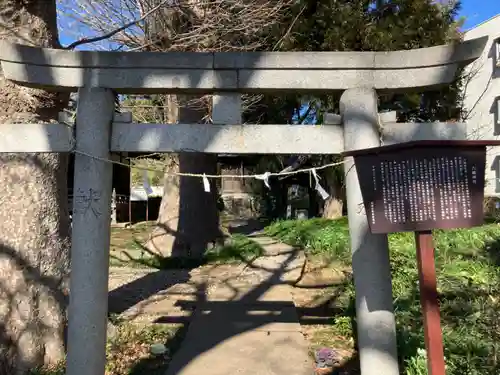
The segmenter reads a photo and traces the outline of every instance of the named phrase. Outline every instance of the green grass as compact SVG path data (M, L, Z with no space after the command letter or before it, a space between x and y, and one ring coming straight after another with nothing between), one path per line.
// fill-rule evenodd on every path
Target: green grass
M481 227L465 230L435 231L434 238L441 308L441 313L447 368L447 375L500 375L500 225L488 224ZM396 314L399 350L403 373L409 375L427 375L417 276L415 245L413 233L400 233L389 236L392 271L394 304ZM326 256L349 266L351 255L347 222L345 218L335 221L319 219L277 222L266 228L266 233L287 243L305 248L309 254ZM354 289L352 282L337 301L342 313L333 320L332 333L343 336L354 333L346 328L346 317L352 320L355 326Z
M233 234L228 244L216 247L208 251L205 257L208 262L225 263L240 262L242 261L247 262L263 255L265 250L257 243L243 235L239 234Z
M117 331L114 337L108 340L106 353L107 351L106 375L162 375L165 373L173 354L178 348L182 339L182 335L175 335L179 332L180 326L172 325L151 325L142 327L131 324L123 323L118 326ZM150 353L150 349L152 344L161 344L165 345L167 352L162 355L156 356Z
M111 235L111 244L110 265L115 266L142 267L160 269L194 268L207 263L224 263L247 262L263 255L264 251L262 247L254 241L241 234L234 234L228 239L224 245L218 245L206 252L204 257L200 259L189 258L185 257L163 257L153 253L144 247L143 243L151 230L151 226L143 225L133 229L125 228L114 228Z
M106 346L106 364L105 375L163 375L166 371L173 355L179 347L185 333L181 326L172 324L168 325L160 324L145 326L136 325L132 323L122 322L116 325L114 336L108 339ZM59 364L50 368L32 370L30 375L65 375L65 362ZM154 344L163 344L167 350L166 353L159 355L153 355L150 347Z

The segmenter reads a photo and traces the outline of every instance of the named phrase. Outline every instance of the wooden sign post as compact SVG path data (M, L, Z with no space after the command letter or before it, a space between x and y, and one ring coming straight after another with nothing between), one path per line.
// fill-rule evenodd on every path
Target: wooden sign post
M388 233L408 231L415 232L420 294L428 360L428 371L430 375L445 375L445 366L437 287L432 229L467 228L483 224L483 207L486 146L493 145L500 145L500 141L415 141L393 145L346 152L342 156L353 156L357 172L370 229L372 233Z

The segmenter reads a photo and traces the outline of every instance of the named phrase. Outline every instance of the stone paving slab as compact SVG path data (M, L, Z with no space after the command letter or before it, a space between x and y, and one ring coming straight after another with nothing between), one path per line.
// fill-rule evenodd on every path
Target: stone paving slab
M181 350L174 356L166 375L224 375L228 374L251 375L311 375L313 368L307 354L307 345L302 334L296 331L286 332L276 332L250 331L238 334L229 333L233 336L227 337L228 332L224 330L214 331L201 337L195 334L190 335L184 340L183 349L189 346L189 350Z
M254 287L249 286L240 282L233 282L235 283L230 283L219 285L207 296L207 301L236 301L240 304L253 304L264 301L292 301L292 292L289 285L273 285L268 287L262 288L262 291L256 291ZM255 297L251 297L253 293L255 293Z
M231 278L216 284L214 290L207 294L204 301L199 302L182 345L169 366L166 375L224 375L228 374L253 375L312 375L313 369L308 353L308 345L302 333L292 295L292 287L287 280L297 276L305 259L302 254L289 246L276 244L274 240L260 236L250 237L263 245L266 255L244 268L238 278Z
M208 335L219 335L218 331L223 327L224 334L229 338L250 330L270 332L301 332L301 328L298 322L298 317L295 306L289 302L265 302L260 304L248 305L242 305L237 302L208 302L196 310L195 318L190 326L190 330L195 331L199 330Z

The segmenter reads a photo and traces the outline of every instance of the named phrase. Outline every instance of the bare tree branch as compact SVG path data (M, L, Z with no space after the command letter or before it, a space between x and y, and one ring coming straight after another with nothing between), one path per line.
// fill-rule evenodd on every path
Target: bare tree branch
M119 8L114 0L82 0L77 3L69 2L60 6L61 12L65 14L66 19L73 18L79 25L102 35L94 38L86 37L69 45L66 50L82 44L97 42L107 39L118 44L126 45L127 49L136 51L144 48L162 51L174 50L193 51L249 51L272 47L269 42L271 40L270 29L280 23L293 5L293 0L181 0L173 1L145 0L121 0ZM142 22L151 12L155 12L154 18L159 27L156 32L146 38ZM127 18L133 21L124 23Z
M295 17L289 17L295 0L122 0L118 3L114 0L83 0L76 2L64 0L58 0L60 4L59 8L65 20L71 19L75 24L68 31L81 29L85 34L89 31L100 36L94 37L75 35L76 40L64 49L71 49L83 44L95 43L96 48L100 48L98 41L108 40L128 51L201 51L205 52L222 51L240 51L273 50L279 49L304 11L304 7ZM254 110L263 97L262 95L242 95L243 111ZM189 103L191 107L206 106L207 98L200 98L198 103ZM283 21L287 18L287 26L282 29ZM284 30L282 36L275 33L280 29ZM154 25L154 32L145 29ZM102 45L103 49L110 47Z
M283 35L278 41L275 45L273 49L274 50L278 49L282 44L285 38L289 35L295 24L302 14L306 8L306 5L304 5L294 19L287 30Z
M103 40L108 39L116 34L125 30L145 20L145 19L163 6L167 4L171 0L165 0L147 12L140 18L132 21L103 35L91 38L84 38L76 41L65 47L62 48L66 50L70 50L75 48L80 45L98 42Z

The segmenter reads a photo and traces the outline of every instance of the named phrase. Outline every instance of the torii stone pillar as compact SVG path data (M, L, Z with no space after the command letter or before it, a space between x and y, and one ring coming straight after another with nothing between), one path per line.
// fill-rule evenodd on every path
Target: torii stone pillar
M73 220L71 257L70 293L68 343L67 366L67 375L104 375L105 367L107 316L110 231L112 183L112 163L76 153L75 158ZM76 120L76 144L79 151L101 159L110 159L109 147L114 108L114 95L110 89L84 87L80 89Z
M375 234L370 233L355 165L352 157L347 157L344 164L346 184L348 219L352 251L352 264L356 294L357 329L361 374L366 375L399 375L397 353L395 319L393 310L392 285L387 235ZM344 143L345 151L361 149L380 146L377 106L377 96L375 90L368 88L357 88L345 91L340 100L340 111L343 118L344 128Z

